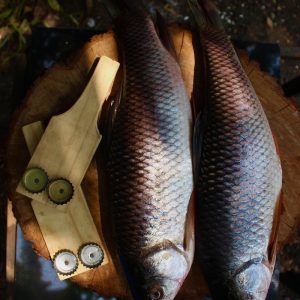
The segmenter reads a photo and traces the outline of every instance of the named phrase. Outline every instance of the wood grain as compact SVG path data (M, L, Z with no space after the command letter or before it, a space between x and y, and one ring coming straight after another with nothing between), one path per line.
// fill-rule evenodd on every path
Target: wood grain
M6 247L6 275L7 289L6 293L7 297L7 300L12 300L13 298L13 284L15 277L15 273L16 253L16 249L17 227L17 222L13 214L12 209L12 203L11 201L7 201L7 214L6 212L7 220L7 224Z
M107 55L114 59L118 57L114 36L112 32L94 37L77 55L67 61L67 65L56 65L34 84L26 99L25 103L16 116L9 139L7 160L10 177L9 184L11 191L15 215L20 223L26 238L32 242L34 248L39 255L49 258L49 255L27 197L17 195L13 192L23 173L29 160L29 154L24 150L24 139L21 133L21 129L23 125L39 120L48 120L52 115L67 110L80 94L86 82L93 61L96 56ZM299 184L300 178L300 154L300 122L299 113L294 107L291 100L284 97L280 86L275 79L262 72L256 63L248 59L244 52L239 52L240 59L261 100L280 148L284 176L283 191L283 211L281 217L279 235L279 243L281 247L292 239L300 218L300 188ZM110 229L111 225L109 204L102 195L107 183L101 172L101 143L100 148L87 172L82 184L83 189L96 226L100 229L100 214L105 239L113 260L113 267L109 264L101 269L92 270L74 277L71 280L102 295L107 296L115 295L121 299L131 299L128 287L124 278L116 250L113 234ZM175 26L171 28L177 53L179 54L179 60L187 88L190 92L193 84L194 56L190 32L181 29ZM198 264L194 262L192 269L179 294L178 299L195 300L208 293L207 288L202 277ZM101 212L99 205L100 200Z
M99 228L100 237L88 207L81 187L79 185L76 195L68 205L64 211L58 210L56 205L50 202L42 203L38 201L32 201L31 204L51 258L53 258L57 252L63 249L67 249L71 251L76 255L79 248L86 243L96 243L101 247L104 253L104 258L101 266L107 264L111 259L105 243L103 239L102 228ZM42 122L38 121L27 125L22 128L28 150L32 156L44 132ZM79 263L78 270L69 276L58 274L59 279L63 280L91 270Z
M27 169L31 167L38 167L43 169L48 175L50 180L58 178L63 178L69 180L75 189L74 192L74 197L76 197L77 188L80 184L100 142L101 138L97 125L100 112L104 102L110 94L115 77L119 67L119 63L105 56L102 56L93 74L81 96L70 109L62 114L58 115L52 117L28 164ZM20 181L16 191L39 202L44 203L50 202L46 191L34 194L27 191Z
M118 60L117 46L112 31L94 38L82 49L74 55L63 64L57 64L34 83L23 104L15 114L7 147L7 169L9 177L8 181L14 213L23 231L25 239L31 241L34 249L37 254L50 260L50 255L33 210L30 199L15 192L15 190L30 159L22 132L22 126L41 120L46 124L52 116L63 113L69 109L81 95L89 79L89 74L96 57L107 56L114 60ZM72 281L79 284L83 287L93 290L104 296L114 295L123 299L132 299L124 277L110 230L104 233L112 258L108 264L70 278ZM100 190L99 185L99 163L94 159L88 168L82 183L82 188L95 224L98 229L109 221L105 209L102 209L100 218L100 203L105 208L106 203L99 199ZM22 151L14 151L18 149Z

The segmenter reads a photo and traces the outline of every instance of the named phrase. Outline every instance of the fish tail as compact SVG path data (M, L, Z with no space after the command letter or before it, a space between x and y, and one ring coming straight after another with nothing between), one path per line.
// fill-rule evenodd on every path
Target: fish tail
M218 9L217 8L211 0L188 0L188 3L192 12L195 21L200 30L204 30L210 27L212 27L218 29L223 29L222 23L221 20Z

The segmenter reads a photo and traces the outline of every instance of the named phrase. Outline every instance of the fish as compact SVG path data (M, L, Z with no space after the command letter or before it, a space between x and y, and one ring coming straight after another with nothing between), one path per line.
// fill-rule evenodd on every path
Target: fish
M120 255L134 299L158 300L162 299L171 300L175 297L189 271L193 259L194 245L193 233L194 225L191 218L193 211L191 202L193 186L192 149L192 117L190 105L180 68L171 50L165 36L166 31L153 22L151 18L140 5L131 1L119 1L115 4L120 6L121 15L116 24L116 34L122 59L121 63L123 70L123 91L112 129L111 144L109 149L107 167L112 205L112 209L116 238Z
M196 254L213 298L225 300L261 300L266 298L271 279L276 256L276 233L278 226L275 221L279 212L280 194L282 183L282 173L280 160L269 124L261 104L240 62L232 44L224 30L216 21L216 14L212 15L211 11L215 11L211 1L188 0L196 25L195 48L197 59L198 76L203 90L196 100L197 115L194 133L194 140L196 200Z

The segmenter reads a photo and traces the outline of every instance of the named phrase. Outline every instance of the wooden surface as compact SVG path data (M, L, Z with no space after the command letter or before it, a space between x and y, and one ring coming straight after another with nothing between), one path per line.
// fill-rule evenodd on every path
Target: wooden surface
M81 186L78 186L75 194L72 200L64 206L65 210L57 210L61 207L50 202L46 203L42 203L34 200L30 202L49 252L50 257L53 258L57 252L63 249L68 249L77 255L78 250L84 243L96 243L103 249L104 258L101 267L108 263L111 258L109 254L103 237L102 228L97 229L90 212L84 195ZM30 155L33 154L44 133L42 122L38 121L27 125L22 128L24 136ZM90 269L79 263L77 270L69 276L58 274L59 280L64 280L82 273L89 271ZM78 257L76 258L80 261Z
M112 32L93 38L77 55L67 61L67 65L56 65L41 78L37 80L27 97L24 105L16 116L9 139L7 160L10 177L9 182L15 215L20 223L26 238L32 242L34 248L39 255L49 258L49 254L29 202L28 198L17 195L14 191L24 171L29 160L29 155L24 146L25 142L21 132L21 126L39 120L48 120L54 113L63 112L71 106L81 92L86 82L88 72L96 55L107 55L114 59L117 58L116 46ZM240 59L261 100L271 124L272 129L277 138L280 150L283 168L284 179L283 190L283 211L281 217L279 235L279 245L281 246L291 240L300 220L300 183L300 122L299 113L295 108L290 100L285 98L280 87L275 79L263 73L255 62L249 61L244 52L239 52ZM82 286L92 289L105 296L115 295L122 299L130 299L129 291L123 276L122 269L116 251L113 235L111 231L110 206L102 195L107 184L101 173L101 143L100 148L87 172L82 184L93 218L98 228L100 220L99 201L101 199L101 220L104 231L104 237L108 245L113 261L101 270L98 268L72 278L72 281L76 282ZM186 83L187 88L191 89L193 77L193 63L194 59L190 33L176 28L172 28L174 40ZM208 292L198 267L195 263L179 294L177 299L197 300L202 295Z
M50 255L33 211L30 199L14 192L30 159L30 154L27 149L21 128L26 125L43 119L44 127L52 116L65 112L72 106L82 93L89 79L89 73L95 59L95 57L105 55L110 57L111 59L118 60L118 56L117 49L114 37L112 33L107 33L94 39L80 51L73 56L69 61L62 65L56 65L41 78L37 80L28 94L24 104L16 114L13 127L12 127L7 149L7 162L8 172L10 176L9 183L14 213L20 224L24 233L25 239L30 240L36 253L50 260ZM127 285L122 276L122 272L110 232L108 231L105 238L108 242L108 247L112 257L109 264L97 268L73 277L72 281L76 282L82 286L96 291L105 296L111 296L111 291L117 296L130 295ZM101 224L106 224L109 220L106 214L100 214L99 196L100 192L99 185L98 168L96 160L93 160L87 171L82 183L82 188L87 200L88 205L97 229L101 228ZM16 152L16 149L22 150Z
M12 300L13 298L13 283L15 279L15 274L16 252L16 248L17 226L17 222L13 214L12 207L12 202L8 201L7 204L7 214L6 212L7 219L7 223L6 246L6 281L7 285L6 296L6 300Z

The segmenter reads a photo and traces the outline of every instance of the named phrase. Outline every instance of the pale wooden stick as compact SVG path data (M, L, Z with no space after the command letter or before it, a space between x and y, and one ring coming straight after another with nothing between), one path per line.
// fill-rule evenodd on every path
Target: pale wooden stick
M50 202L41 203L40 201L32 201L31 204L38 222L51 257L53 258L56 253L62 249L67 249L76 254L81 244L94 242L100 245L104 253L104 260L102 265L109 263L109 254L103 238L102 231L100 227L101 239L98 233L97 229L91 215L82 190L80 186L79 186L70 204L58 206ZM25 140L30 153L33 154L39 142L43 135L44 131L42 123L40 121L27 125L22 128ZM78 269L72 275L66 276L58 274L58 277L63 280L68 278L90 270L81 264L79 264Z
M13 284L15 277L15 272L16 250L16 229L17 225L16 220L13 214L11 201L7 200L7 224L6 247L6 282L8 283L7 290L7 300L12 300L13 298Z
M100 142L101 138L97 125L98 117L103 104L109 95L119 66L118 62L114 61L107 57L103 56L96 67L94 73L82 95L72 108L60 115L52 117L27 167L38 167L44 169L48 175L50 179L60 178L64 178L70 181L75 189L79 186L83 178L97 148ZM20 182L17 188L17 192L36 200L46 203L48 199L46 192L35 194L29 193Z

